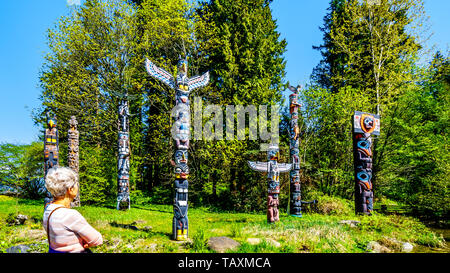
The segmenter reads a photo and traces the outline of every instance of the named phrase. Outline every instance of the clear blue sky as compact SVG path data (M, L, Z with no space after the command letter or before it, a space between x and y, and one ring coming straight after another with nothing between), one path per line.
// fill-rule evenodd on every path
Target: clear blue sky
M31 118L32 109L38 107L40 102L39 72L42 66L44 56L48 49L46 42L46 30L52 27L61 16L68 15L70 10L68 3L76 3L81 0L23 0L21 1L3 1L0 13L0 58L2 64L0 68L0 143L5 142L24 144L38 140L39 128L35 126ZM285 56L287 63L287 80L294 85L307 83L313 68L319 61L321 57L318 51L313 50L312 46L321 44L322 34L317 28L323 24L323 19L330 0L274 0L271 6L282 37L286 39L288 44ZM448 50L450 39L450 21L449 17L450 1L446 0L425 0L425 6L427 14L430 18L431 30L434 34L429 43L444 51Z

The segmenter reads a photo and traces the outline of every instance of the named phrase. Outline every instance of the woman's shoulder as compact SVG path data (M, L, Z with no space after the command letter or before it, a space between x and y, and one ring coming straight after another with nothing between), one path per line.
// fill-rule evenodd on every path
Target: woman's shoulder
M64 206L56 204L49 204L44 213L44 214L48 214L47 215L53 211L55 211L52 217L54 217L59 218L57 217L63 215L67 216L69 215L73 217L78 217L82 216L77 210L64 207Z

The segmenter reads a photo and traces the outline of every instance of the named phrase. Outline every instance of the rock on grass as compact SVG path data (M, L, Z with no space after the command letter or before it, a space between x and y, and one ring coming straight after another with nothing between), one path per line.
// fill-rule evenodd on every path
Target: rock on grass
M223 253L229 250L235 250L241 245L238 242L230 238L223 236L219 237L212 237L209 239L207 244L209 248L217 252L222 253Z

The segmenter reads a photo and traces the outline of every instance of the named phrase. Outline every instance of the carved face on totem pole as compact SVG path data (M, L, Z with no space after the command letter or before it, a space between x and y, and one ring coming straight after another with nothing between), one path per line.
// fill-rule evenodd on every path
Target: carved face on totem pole
M188 154L187 150L177 150L174 155L175 160L175 164L178 165L183 164L187 164L188 158Z
M380 133L380 120L379 116L372 114L360 112L356 111L353 119L353 123L354 133L360 133L365 134L365 133L373 135L379 135Z
M189 168L187 164L182 164L175 166L174 172L175 170L176 179L187 179L189 175Z

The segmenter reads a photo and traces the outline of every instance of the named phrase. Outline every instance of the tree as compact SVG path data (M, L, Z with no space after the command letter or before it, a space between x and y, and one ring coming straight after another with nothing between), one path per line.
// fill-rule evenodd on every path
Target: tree
M354 0L333 0L330 4L330 13L325 16L325 24L321 29L324 33L324 45L315 48L321 51L324 59L314 71L313 76L322 87L330 88L335 91L338 87L349 86L358 89L365 93L371 101L374 107L368 111L381 115L384 108L388 107L401 93L402 88L411 81L414 74L405 72L409 71L421 46L422 31L420 26L426 22L422 0L366 0L362 1Z
M171 134L172 120L170 112L174 105L174 90L168 88L162 83L151 78L145 70L143 61L147 58L176 76L175 68L180 56L185 57L190 57L190 49L193 43L191 35L193 31L189 15L191 7L185 0L172 0L168 1L158 0L156 1L142 1L136 14L138 23L139 40L138 55L141 59L139 66L135 71L135 76L140 79L144 91L143 114L142 118L145 122L143 133L142 146L145 156L142 161L143 177L147 184L142 189L153 191L155 187L163 185L170 189L174 178L167 174L173 174L173 169L170 163L173 153L173 142ZM194 63L189 62L189 75L195 75L197 68Z
M405 91L413 86L417 76L413 70L421 45L422 35L420 25L425 23L422 0L381 0L377 1L341 0L331 0L329 12L324 19L324 26L320 29L324 34L324 44L313 48L320 50L323 58L312 74L312 86L305 90L306 109L314 116L312 121L314 140L312 153L317 156L311 158L313 167L329 172L322 175L326 185L337 184L340 194L350 197L352 181L352 162L346 159L352 159L351 138L351 117L355 110L373 113L381 115L382 125L380 138L375 139L374 165L372 183L377 186L377 173L379 168L383 146L377 144L392 136L389 127L384 125L384 121L396 106L399 99Z
M20 161L21 157L24 152L26 147L23 145L16 145L8 143L4 143L0 145L0 180L1 184L11 186L17 188L19 184L20 175L18 174L18 170L20 167L21 162Z
M384 152L380 175L380 189L385 195L407 204L424 214L442 216L450 212L449 188L450 184L447 178L449 174L448 136L450 85L448 74L450 67L449 59L438 52L434 57L429 67L422 73L422 78L418 85L408 90L399 100L396 110L391 113L386 121L386 125L392 128L391 139L382 142Z
M43 174L44 170L43 161L43 142L33 142L28 145L18 145L6 143L0 145L0 184L9 186L17 190L19 194L28 198L37 199L43 197L45 193Z
M272 17L270 7L271 1L265 0L252 1L248 0L231 1L227 0L214 0L200 3L193 18L195 27L194 38L196 47L191 51L199 71L209 70L211 74L210 85L195 95L203 97L204 104L229 105L253 105L282 104L282 93L286 88L286 84L283 80L285 73L285 63L283 55L286 49L286 41L281 39L277 27L276 22ZM197 141L194 146L194 163L198 183L204 186L203 190L204 194L211 196L210 200L225 200L221 206L238 209L259 209L263 207L266 199L265 191L266 187L263 176L258 177L248 168L243 168L255 153L250 151L259 150L259 142L250 140L242 141L224 139L223 140L205 141ZM257 152L259 160L265 160L266 154ZM208 121L204 119L202 124Z
M141 96L141 90L132 76L135 58L136 38L136 23L132 7L122 1L116 0L101 1L97 0L88 0L81 6L73 10L71 15L61 18L54 29L48 30L48 39L50 52L46 57L46 62L43 66L40 78L43 91L41 97L42 107L36 110L34 116L36 123L41 123L45 112L50 111L55 113L59 122L60 142L66 142L70 116L75 115L79 122L81 150L87 151L90 149L105 150L97 153L106 157L115 158L117 151L109 147L116 147L118 123L118 103L123 99L133 98L139 100ZM109 167L100 165L96 168L91 162L80 160L80 168L88 173L81 172L79 178L90 177L88 185L97 184L107 187L103 181L107 178L114 178ZM140 104L136 102L131 109L132 113L140 112ZM131 176L136 177L135 171ZM85 157L81 153L80 158Z
M338 52L336 43L334 41L331 36L331 29L338 25L342 25L345 17L343 10L343 5L345 4L345 0L331 0L330 5L327 10L329 11L324 18L324 26L318 28L323 34L323 44L319 46L313 46L313 49L319 50L323 58L313 70L311 77L312 80L318 87L329 90L334 93L341 87L343 87L343 82L339 83L334 80L342 71L346 57L346 54L342 52Z

